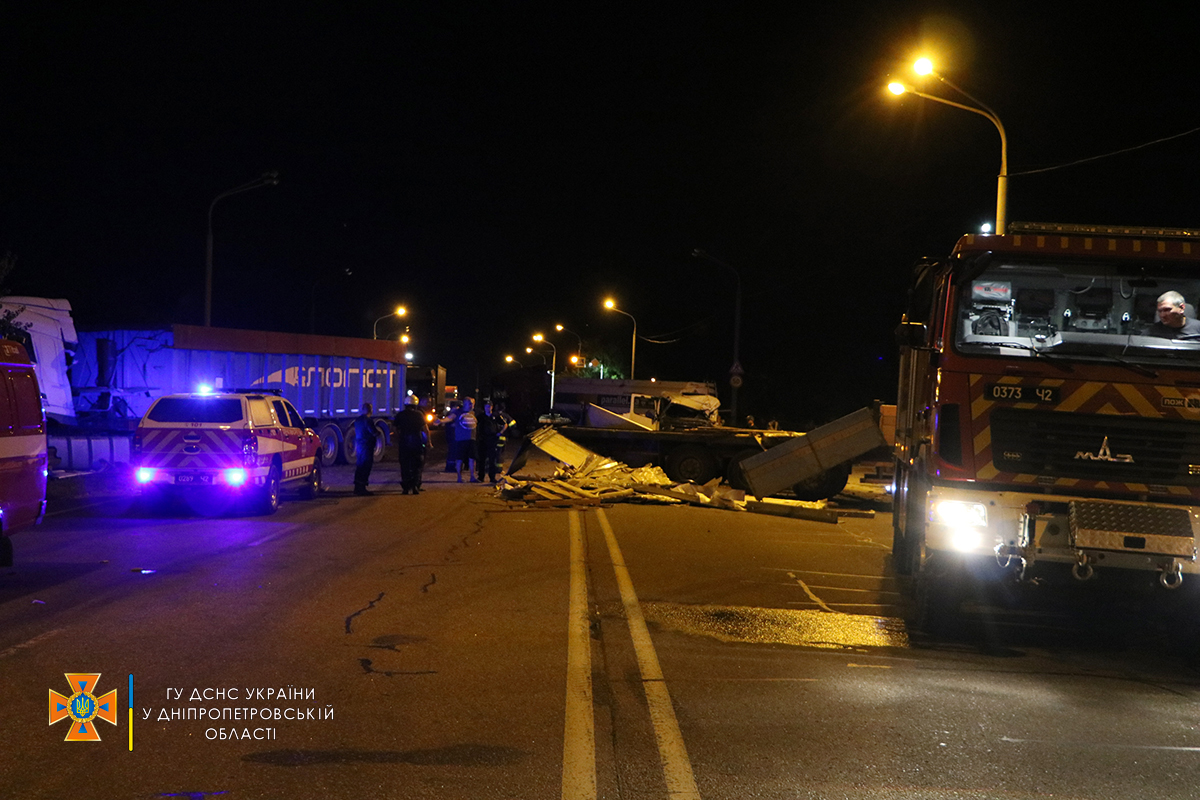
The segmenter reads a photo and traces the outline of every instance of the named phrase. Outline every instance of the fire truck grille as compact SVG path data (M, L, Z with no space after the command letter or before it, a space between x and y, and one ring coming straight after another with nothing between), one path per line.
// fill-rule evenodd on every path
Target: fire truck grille
M1200 485L1200 422L1180 420L1055 412L1036 410L1001 408L991 414L993 462L999 470L1043 476L1131 483L1173 485Z

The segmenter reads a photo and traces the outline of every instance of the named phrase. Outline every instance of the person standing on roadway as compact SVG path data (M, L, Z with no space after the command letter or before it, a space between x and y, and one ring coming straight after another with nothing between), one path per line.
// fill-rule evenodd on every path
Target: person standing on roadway
M377 442L377 433L371 415L374 409L370 403L363 403L362 412L354 421L356 466L354 476L354 495L366 496L373 494L367 487L374 460L374 453Z
M490 398L484 400L483 413L477 416L477 478L482 482L486 473L493 484L497 483L497 476L499 465L500 438L508 426L506 421L495 408Z
M424 413L419 406L417 397L411 395L406 398L404 407L396 416L394 422L398 444L403 494L419 494L421 487L426 448L429 443L429 431Z
M463 481L463 462L467 461L467 471L471 482L478 482L475 473L475 458L477 418L473 411L473 401L471 397L466 397L460 410L448 417L445 424L454 431L454 442L451 454L459 484Z

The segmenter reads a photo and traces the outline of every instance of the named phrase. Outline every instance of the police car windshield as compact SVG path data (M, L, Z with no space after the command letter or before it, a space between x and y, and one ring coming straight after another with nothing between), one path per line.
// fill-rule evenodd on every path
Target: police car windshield
M232 423L240 421L243 417L242 404L239 398L177 398L167 397L159 400L149 412L148 419L157 422L206 423Z
M1029 262L993 262L961 285L956 309L955 348L964 354L1015 357L1050 354L1082 361L1120 357L1125 361L1161 366L1200 367L1200 338L1174 335L1174 331L1158 324L1157 297L1168 291L1179 292L1185 299L1188 317L1195 318L1194 304L1200 301L1200 279L1172 265L1150 266Z

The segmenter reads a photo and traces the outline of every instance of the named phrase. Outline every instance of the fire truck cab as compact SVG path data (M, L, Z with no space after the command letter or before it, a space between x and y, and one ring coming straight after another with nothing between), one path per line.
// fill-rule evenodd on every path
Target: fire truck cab
M897 409L893 560L899 574L915 574L919 616L926 624L942 612L954 611L970 583L1059 578L1085 582L1115 570L1128 577L1140 572L1167 591L1200 572L1197 554L1200 518L1200 336L1158 322L1157 303L1166 292L1179 292L1191 320L1200 301L1200 231L1013 223L1006 235L963 235L948 259L918 263L906 313L896 335L902 352Z

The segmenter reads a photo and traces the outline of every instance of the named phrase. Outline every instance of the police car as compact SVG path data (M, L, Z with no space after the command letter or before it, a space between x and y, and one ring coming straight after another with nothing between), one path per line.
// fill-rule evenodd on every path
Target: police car
M306 499L316 497L322 489L320 440L289 401L270 393L239 391L167 395L156 400L139 423L133 442L136 481L142 486L144 496L153 501L172 493L220 492L247 501L258 513L271 514L278 508L281 486L294 485Z

